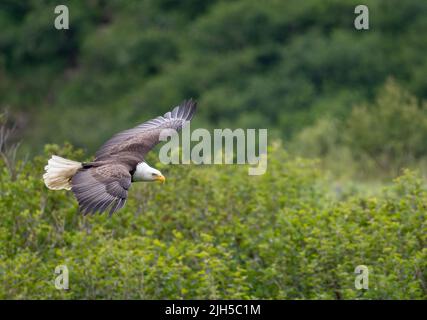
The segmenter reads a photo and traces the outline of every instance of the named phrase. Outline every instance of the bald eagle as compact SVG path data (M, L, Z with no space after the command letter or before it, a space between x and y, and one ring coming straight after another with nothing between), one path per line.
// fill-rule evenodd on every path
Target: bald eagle
M162 130L172 129L177 131L181 129L186 122L191 120L196 110L197 103L190 99L182 103L171 111L163 115L143 123L131 129L118 133L109 140L96 152L94 161L85 163L78 162L53 155L46 166L43 179L48 189L55 190L67 189L72 191L79 204L80 211L84 214L109 211L110 215L123 207L126 202L129 188L132 182L145 181L155 181L164 182L165 178L160 171L149 166L144 160L144 156L155 146L160 142L159 138Z

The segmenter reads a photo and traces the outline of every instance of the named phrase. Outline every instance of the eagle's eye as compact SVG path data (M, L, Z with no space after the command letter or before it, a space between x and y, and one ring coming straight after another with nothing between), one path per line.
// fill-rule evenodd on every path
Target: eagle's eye
M158 175L156 173L152 173L153 178L154 177Z

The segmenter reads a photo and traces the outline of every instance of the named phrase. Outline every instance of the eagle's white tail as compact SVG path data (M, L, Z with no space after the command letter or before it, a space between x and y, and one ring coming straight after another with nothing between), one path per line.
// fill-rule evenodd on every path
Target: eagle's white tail
M70 190L71 188L71 179L77 171L79 169L83 166L81 163L54 155L52 155L51 159L49 159L48 163L45 167L45 172L43 176L44 181L46 186L50 189L55 190L59 190L63 189Z

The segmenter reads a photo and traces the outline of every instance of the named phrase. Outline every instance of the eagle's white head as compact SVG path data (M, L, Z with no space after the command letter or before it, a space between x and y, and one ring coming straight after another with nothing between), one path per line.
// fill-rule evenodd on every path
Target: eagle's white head
M140 162L137 166L135 171L132 176L132 181L136 182L141 181L155 181L164 182L165 178L160 171L156 169L151 167L145 162Z

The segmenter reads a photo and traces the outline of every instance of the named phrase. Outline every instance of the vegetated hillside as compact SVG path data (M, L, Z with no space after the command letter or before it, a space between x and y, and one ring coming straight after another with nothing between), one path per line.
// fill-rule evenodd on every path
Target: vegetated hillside
M348 117L341 119L326 117L319 119L314 125L304 128L295 138L289 146L292 152L307 157L321 158L323 167L332 171L336 177L340 177L345 180L386 181L399 175L404 168L415 168L425 177L427 173L427 102L419 100L401 87L394 80L389 79L379 91L372 103L355 105Z
M427 48L427 38L422 36L427 33L427 1L376 0L365 1L370 13L370 30L357 32L354 27L354 8L360 1L283 0L193 1L150 0L144 1L98 1L69 1L70 29L64 32L53 28L55 1L8 1L0 3L0 108L10 108L19 125L26 149L39 154L45 143L62 143L67 140L92 152L109 135L165 111L185 98L197 98L201 105L195 125L223 127L269 127L271 134L287 139L324 116L341 119L349 114L353 105L370 101L390 75L418 98L427 98L425 53Z
M267 174L260 176L248 176L246 166L167 166L157 165L169 179L166 184L134 184L126 207L111 218L107 216L79 216L76 202L69 191L49 192L41 180L42 168L51 153L82 160L83 154L67 147L47 146L45 155L18 166L14 179L3 162L0 169L0 298L53 298L57 299L86 298L118 299L129 298L162 299L198 298L331 299L371 298L384 299L426 299L427 264L426 187L415 173L407 171L390 186L376 196L367 197L352 193L334 191L313 162L301 159L293 159L277 144L270 148ZM55 290L55 268L65 264L69 270L69 291ZM355 290L355 267L365 264L369 270L369 289Z
M202 298L427 299L426 200L427 83L426 79L427 1L366 0L370 14L370 31L356 31L353 25L355 1L290 0L182 1L160 0L134 1L70 1L70 30L60 31L53 28L55 1L0 2L0 237L0 298L148 298ZM270 145L268 169L264 176L248 176L245 166L165 166L157 162L154 151L148 159L168 177L167 184L135 184L126 207L111 218L104 216L81 217L71 192L48 192L41 179L43 168L52 153L82 161L114 133L168 111L174 105L191 96L201 104L191 127L269 128L269 141L281 136L283 143ZM55 269L59 264L68 266L70 278L68 292L54 289ZM366 264L369 271L369 290L355 290L355 267ZM11 142L22 139L21 155ZM75 151L69 143L59 148L66 140L86 151ZM294 157L319 157L319 162ZM17 131L8 131L14 122ZM2 111L8 108L9 120ZM399 176L391 185L389 178Z

